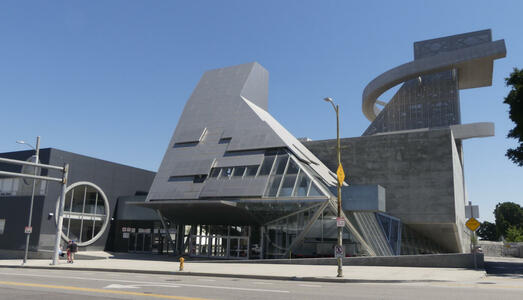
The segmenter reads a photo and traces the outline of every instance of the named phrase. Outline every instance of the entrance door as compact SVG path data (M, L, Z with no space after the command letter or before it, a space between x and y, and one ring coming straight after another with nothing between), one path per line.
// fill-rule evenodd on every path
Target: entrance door
M139 233L137 234L136 243L136 247L135 251L138 252L143 252L144 246L144 233Z
M142 232L134 233L136 232L131 232L129 236L129 252L152 252L152 238L151 233Z
M135 252L136 250L136 235L138 235L134 232L130 232L129 236L128 245L128 251L131 252Z
M232 258L236 258L243 259L248 258L248 237L230 237L229 246L229 257Z
M143 246L142 251L145 252L152 252L152 240L151 233L143 233Z

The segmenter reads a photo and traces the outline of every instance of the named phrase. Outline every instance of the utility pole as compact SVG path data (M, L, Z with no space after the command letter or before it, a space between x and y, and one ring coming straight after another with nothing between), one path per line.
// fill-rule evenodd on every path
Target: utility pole
M32 191L30 203L30 207L28 223L26 233L26 239L24 255L23 261L23 265L27 262L28 252L30 240L30 236L32 232L32 218L36 185L37 180L33 179ZM35 152L35 163L38 164L39 160L40 136L37 136L36 141L36 147L34 148ZM37 176L38 174L38 167L34 166L34 175ZM17 143L21 144L25 144L32 148L30 145L22 141L17 141Z
M52 265L56 265L58 262L58 255L59 249L62 230L63 218L63 213L67 181L69 169L69 165L67 164L63 167L51 165L42 164L19 160L4 158L0 157L0 163L15 164L15 165L30 166L37 168L49 169L58 170L62 172L62 178L27 174L15 172L1 171L0 169L0 176L23 178L35 179L58 182L62 184L62 190L60 198L60 202L58 212L58 220L57 225L55 245L53 258ZM20 141L21 145L26 142Z
M341 218L341 187L344 179L344 175L343 170L341 164L341 153L339 120L339 105L334 104L334 101L330 98L324 98L325 101L331 103L336 113L337 131L337 151L338 167L337 174L338 178L337 191L337 223ZM343 235L343 227L337 224L337 246L339 250L343 249ZM338 268L337 273L337 277L343 277L343 269L342 271L343 257L337 257L337 262Z

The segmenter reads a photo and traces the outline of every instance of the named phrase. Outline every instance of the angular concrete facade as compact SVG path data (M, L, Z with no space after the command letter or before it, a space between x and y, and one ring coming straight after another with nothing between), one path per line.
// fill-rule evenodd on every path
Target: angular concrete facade
M300 142L274 119L267 111L268 72L256 62L206 72L187 102L145 203L137 204L158 210L165 224L172 224L177 232L173 242L179 252L197 256L235 258L251 258L254 244L258 258L274 257L330 255L335 240L336 190L335 140ZM414 43L415 60L386 72L369 83L363 92L363 113L372 122L362 137L342 139L342 163L348 176L342 188L345 227L344 246L349 255L383 255L452 252L467 252L469 238L464 226L464 207L467 200L464 187L462 139L493 135L493 123L461 124L459 89L491 85L493 60L505 56L504 40L492 42L490 29ZM387 88L405 82L392 100L386 103L377 99ZM381 111L376 105L384 106Z
M362 112L372 122L360 138L342 139L342 161L349 175L349 184L378 184L386 189L386 213L399 218L404 225L402 253L407 254L434 252L468 252L470 243L469 230L465 228L464 206L467 202L464 184L462 139L494 136L494 125L490 123L461 124L459 90L492 85L493 60L506 56L504 40L493 41L490 29L423 41L414 43L414 61L396 67L378 76L367 85L363 92ZM307 147L333 170L337 167L334 161L336 142L331 140L304 143ZM378 100L378 96L393 86L405 82L388 103ZM414 241L409 243L405 241L409 235L414 235ZM376 105L383 105L382 110Z
M351 138L341 139L342 163L348 176L347 182L352 185L378 184L386 189L386 212L391 215L400 219L403 223L421 234L432 238L446 252L463 252L467 250L467 233L464 227L464 213L465 197L463 191L463 172L461 168L461 160L450 129L440 129ZM337 168L335 139L319 141L305 142L304 144L332 170Z
M336 196L330 191L337 186L337 177L321 161L267 112L268 72L256 62L209 71L205 73L187 102L145 203L139 204L157 210L167 222L178 228L176 242L180 253L187 252L196 255L220 256L224 250L227 257L250 256L250 249L245 253L244 247L231 249L229 239L245 241L243 235L231 236L229 226L247 226L245 230L257 232L257 239L252 233L246 238L248 243L262 245L259 257L285 257L291 253L295 255L312 256L331 254L332 243L326 241L335 231ZM346 225L346 252L351 255L392 255L397 251L396 243L387 241L391 231L382 231L377 216L358 215L350 218L341 213ZM368 225L376 229L371 233L365 230ZM209 242L216 236L221 236L217 241ZM387 220L388 216L383 213L380 218ZM213 252L208 249L220 249Z

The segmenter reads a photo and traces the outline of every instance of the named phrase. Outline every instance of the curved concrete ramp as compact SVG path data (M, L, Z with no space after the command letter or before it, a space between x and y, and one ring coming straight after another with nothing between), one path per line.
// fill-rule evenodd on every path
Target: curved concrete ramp
M399 84L424 75L432 74L448 70L457 69L459 76L459 89L463 89L487 86L491 85L492 78L493 60L505 57L506 51L504 39L492 42L490 41L475 45L448 51L443 51L431 56L420 58L391 69L375 78L365 87L362 98L362 111L368 120L373 121L381 110L376 106L379 96L389 89Z

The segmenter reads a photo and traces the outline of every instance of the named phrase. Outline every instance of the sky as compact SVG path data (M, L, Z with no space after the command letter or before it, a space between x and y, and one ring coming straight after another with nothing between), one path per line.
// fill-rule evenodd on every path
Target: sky
M461 91L462 123L495 122L496 137L464 140L465 176L469 200L480 206L481 219L493 221L493 209L498 202L513 201L523 206L523 168L512 164L504 155L507 148L516 146L515 140L506 139L507 131L514 126L508 118L508 106L502 103L509 90L504 81L514 67L523 68L523 28L521 21L522 1L267 1L0 1L0 152L26 150L15 140L33 141L41 135L41 148L51 147L154 171L158 168L185 104L201 76L207 70L256 61L269 70L269 112L296 137L307 137L316 140L336 138L336 125L331 106L321 99L331 96L340 106L341 137L359 137L370 123L361 112L362 90L372 79L389 69L413 60L413 42L484 29L492 29L493 40L506 39L507 57L495 61L492 86Z

